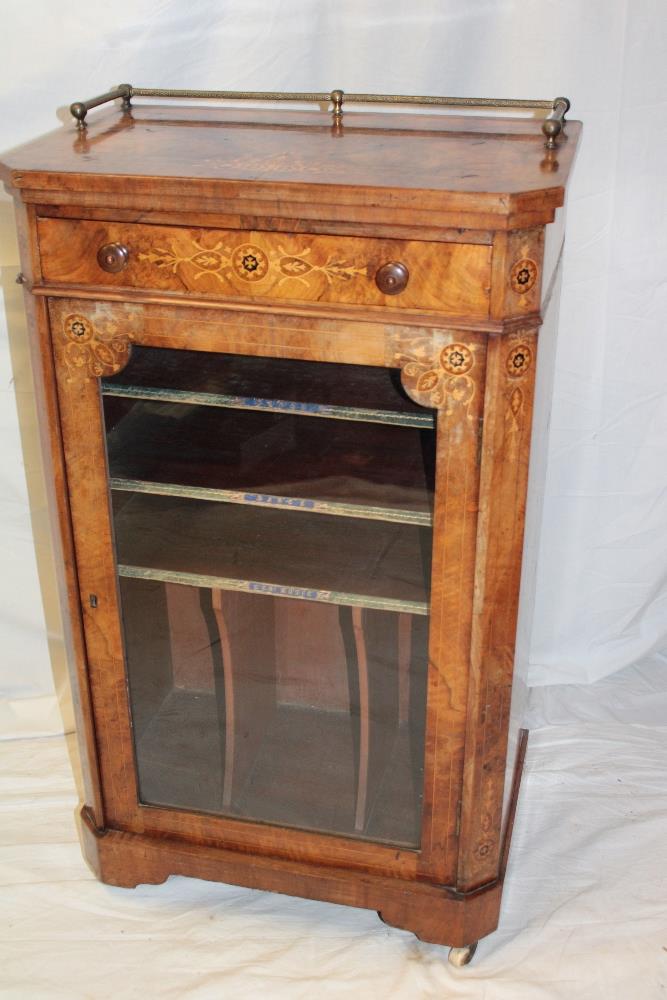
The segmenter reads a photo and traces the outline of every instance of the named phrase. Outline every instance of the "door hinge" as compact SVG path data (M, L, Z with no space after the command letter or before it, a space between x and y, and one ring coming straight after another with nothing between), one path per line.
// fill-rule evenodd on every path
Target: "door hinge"
M457 805L456 811L456 815L455 836L458 838L460 834L461 825L462 805L462 800L458 800Z
M90 594L89 597L89 603L91 608L97 608L98 604L98 598L96 594Z

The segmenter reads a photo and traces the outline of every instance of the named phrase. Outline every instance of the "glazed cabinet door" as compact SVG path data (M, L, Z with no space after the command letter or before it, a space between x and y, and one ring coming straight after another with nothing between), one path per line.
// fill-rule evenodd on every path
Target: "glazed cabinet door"
M50 305L69 489L106 814L113 827L216 838L223 842L326 859L445 881L453 878L462 769L476 482L475 455L481 400L471 373L481 346L454 343L442 330L406 339L405 332L382 331L382 357L339 360L327 337L270 358L252 337L243 351L182 336L177 323L146 324L143 308L60 301Z

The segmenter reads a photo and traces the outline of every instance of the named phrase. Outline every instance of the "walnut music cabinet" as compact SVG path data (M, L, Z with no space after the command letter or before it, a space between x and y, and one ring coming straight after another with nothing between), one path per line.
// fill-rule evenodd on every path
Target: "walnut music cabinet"
M85 856L99 880L127 888L180 874L375 909L388 924L450 947L454 965L468 962L479 938L496 928L525 746L521 720L522 677L513 675L538 330L554 321L564 193L581 126L564 122L568 101L505 101L328 94L249 94L151 90L124 86L71 107L75 122L3 156L2 179L16 201L24 288L60 566L85 784L79 831ZM544 109L546 116L470 117L455 110L468 104ZM256 106L266 100L320 102L319 110ZM427 110L377 113L375 103L425 104ZM178 97L224 98L224 106L178 106ZM135 99L174 97L169 106Z

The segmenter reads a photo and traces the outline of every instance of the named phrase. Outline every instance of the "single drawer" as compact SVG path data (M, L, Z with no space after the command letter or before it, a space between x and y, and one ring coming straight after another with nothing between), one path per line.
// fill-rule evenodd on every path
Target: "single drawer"
M457 316L488 316L491 248L485 245L409 241L270 232L190 228L108 222L41 218L38 224L43 278L52 283L103 285L175 292L223 298L240 297L415 309L443 312Z

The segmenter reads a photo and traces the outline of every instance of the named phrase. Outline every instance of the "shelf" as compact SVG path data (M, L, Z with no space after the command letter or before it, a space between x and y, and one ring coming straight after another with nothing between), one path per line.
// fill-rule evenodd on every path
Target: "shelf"
M228 808L222 809L222 777L220 739L215 695L173 690L164 700L155 719L137 743L141 800L147 804L191 809L291 827L314 830L414 848L418 844L419 819L417 786L422 774L415 774L411 763L407 730L404 726L395 732L392 751L386 759L374 809L363 830L354 830L355 800L355 765L353 721L347 713L278 704L245 781Z
M109 481L111 490L205 500L213 502L223 502L272 508L278 507L291 512L321 513L339 517L351 517L428 526L432 524L431 514L398 509L305 498L219 489L116 478L112 477Z
M435 432L370 424L347 425L279 414L233 411L141 401L105 400L108 456L112 488L150 491L160 493L283 507L290 509L430 525L433 501ZM129 487L128 482L145 485Z
M314 402L310 403L274 398L260 398L136 386L132 385L118 386L103 381L102 390L104 396L138 399L154 402L163 402L276 413L286 413L303 416L421 428L433 428L434 420L431 414L411 414L358 407L333 406Z
M221 732L215 697L211 694L173 689L164 699L154 717L137 740L137 755L140 800L146 803L212 812L219 810L222 799L222 775L220 745Z
M376 422L429 429L434 426L433 413L425 410L409 399L403 390L396 370L367 366L301 361L140 347L135 349L129 363L119 375L102 381L103 395L199 405L279 412L332 419ZM359 407L359 400L364 400L365 407Z
M326 515L294 517L285 511L215 503L169 496L113 493L118 570L121 576L226 590L234 590L342 605L428 614L428 589L430 573L430 530L411 525L337 518Z
M355 765L353 721L348 714L286 705L280 705L277 710L257 755L254 766L233 807L234 813L253 819L273 822L288 827L309 828L406 846L415 846L418 839L418 813L415 809L415 776L411 771L407 733L404 727L394 734L392 752L383 762L385 794L380 802L379 797L373 814L361 828L355 827ZM400 773L400 780L391 782Z
M355 797L355 760L352 718L346 713L279 704L255 758L254 765L240 791L235 795L232 805L233 812L251 819L269 821L282 825L342 833L354 831Z
M243 592L346 606L407 613L419 615L429 615L428 603L422 602L377 597L361 594L315 589L309 587L289 586L260 581L158 569L134 565L118 564L118 573L120 577L179 584L187 586Z
M366 836L377 842L414 846L419 845L421 804L419 793L423 783L423 768L418 765L411 747L410 730L407 724L403 724L395 731L391 749L386 759L386 765L372 800L372 804L365 827Z

